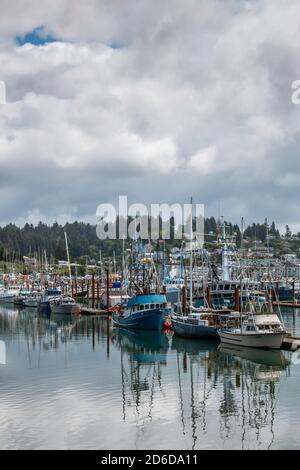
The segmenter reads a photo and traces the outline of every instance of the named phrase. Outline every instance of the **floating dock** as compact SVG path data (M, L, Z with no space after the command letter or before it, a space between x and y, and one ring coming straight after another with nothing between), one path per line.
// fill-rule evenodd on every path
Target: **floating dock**
M296 337L291 335L287 335L284 339L282 343L281 349L294 351L300 348L300 337Z
M273 305L276 306L286 307L291 308L299 308L300 310L300 301L296 299L297 300L291 301L273 301Z
M84 315L92 316L92 315L96 316L98 315L107 316L111 315L111 312L106 310L101 309L89 308L84 306L82 307L81 308L81 314Z

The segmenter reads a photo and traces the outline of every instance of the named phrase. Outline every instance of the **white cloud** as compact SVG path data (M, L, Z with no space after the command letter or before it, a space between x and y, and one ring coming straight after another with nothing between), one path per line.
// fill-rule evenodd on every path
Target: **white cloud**
M0 202L3 220L19 220L24 212L37 213L45 218L50 217L49 205L58 193L63 210L59 212L84 218L93 213L98 203L113 197L119 192L144 202L186 200L191 193L200 198L208 211L215 209L215 198L221 199L226 217L274 218L283 223L295 223L299 217L290 203L298 194L295 185L283 184L285 173L300 176L297 152L300 126L299 115L300 107L291 105L291 82L300 77L299 54L300 34L299 25L300 17L298 1L292 0L285 6L278 0L273 2L204 0L139 2L65 1L57 2L43 1L43 8L37 9L35 1L11 2L1 0L0 33L5 40L0 48L1 78L6 82L8 103L0 108L0 137L1 193L14 194L13 203L8 211L6 196ZM14 36L27 33L42 24L48 33L58 37L60 41L38 47L28 44L18 48L14 43ZM286 210L282 214L278 208L278 197ZM244 207L247 213L239 214L240 207ZM239 205L231 204L234 199L239 200Z
M205 175L216 172L218 169L218 162L216 158L217 151L215 147L209 147L199 151L190 157L187 165L192 171L196 171L200 173Z

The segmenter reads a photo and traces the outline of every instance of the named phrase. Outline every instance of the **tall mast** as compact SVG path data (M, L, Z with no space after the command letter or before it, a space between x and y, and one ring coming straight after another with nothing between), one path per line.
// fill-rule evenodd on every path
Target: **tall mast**
M226 234L226 225L224 220L223 219L222 228L222 241L223 245L222 256L222 280L226 281L230 280L229 269L229 262L228 258L229 254L229 250L227 245Z
M125 279L125 238L123 234L122 247L122 276L124 282Z
M115 250L113 250L113 258L114 272L116 275L116 261Z
M193 304L193 280L192 276L193 272L193 215L192 196L190 204L191 208L190 213L190 284L189 288L190 292L190 310L192 310Z
M244 236L244 217L242 217L241 222L241 249L243 253L244 244L243 242Z
M71 269L70 260L69 253L68 244L67 235L66 231L64 231L65 239L66 246L67 256L68 262L69 274L70 282L71 280Z
M46 250L44 250L45 264L45 270L47 274L48 271L48 263Z

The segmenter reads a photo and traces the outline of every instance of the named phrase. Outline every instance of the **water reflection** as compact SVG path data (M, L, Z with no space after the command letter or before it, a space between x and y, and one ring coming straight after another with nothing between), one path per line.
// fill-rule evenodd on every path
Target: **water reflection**
M262 437L260 430L269 430L270 440L266 447L270 448L274 440L274 417L277 391L276 386L283 371L289 372L289 362L281 351L264 351L247 348L220 346L199 342L190 342L186 345L184 340L179 340L174 337L172 346L177 352L178 386L181 412L182 432L186 432L187 417L190 412L190 421L193 449L197 448L197 441L205 436L208 418L207 405L209 405L209 414L212 410L212 401L218 409L219 415L218 419L220 438L224 443L230 439L237 426L241 428L241 446L244 450L247 439L253 429L255 435L250 437L255 439L258 448L266 443L266 432ZM184 402L182 390L186 390L190 386L190 396L187 403Z
M53 404L53 396L59 397L65 407L73 396L82 396L81 400L76 401L76 425L72 422L75 448L88 447L91 442L81 443L82 429L93 428L93 438L107 448L111 448L110 427L113 426L125 448L185 448L189 449L212 448L276 448L281 420L288 405L281 393L280 388L285 379L289 379L291 365L288 358L293 355L275 351L265 351L223 345L213 341L192 341L174 336L171 332L132 331L112 328L108 318L64 317L59 315L43 318L34 310L0 307L0 341L5 343L7 360L5 365L0 365L0 377L2 385L0 415L8 422L9 410L13 409L16 404L38 414L38 399L43 396L40 413L46 413L48 422L42 424L44 431L38 436L42 441L41 446L47 447L49 424L56 419ZM10 434L16 436L26 426L33 432L31 421L25 422ZM101 397L101 425L97 426L97 417L94 410ZM67 419L62 428L69 437L69 424ZM5 436L0 436L0 446L7 442ZM22 402L18 397L18 391L22 388ZM285 408L280 408L279 399L283 400ZM26 393L22 383L27 383ZM55 441L55 434L50 437ZM2 373L7 370L8 376Z
M168 340L166 335L162 332L158 331L133 331L122 329L114 329L112 337L113 344L120 350L120 356L122 387L123 421L126 422L126 407L134 408L135 413L136 425L141 420L147 419L152 420L152 412L156 389L163 394L162 375L162 368L167 365Z

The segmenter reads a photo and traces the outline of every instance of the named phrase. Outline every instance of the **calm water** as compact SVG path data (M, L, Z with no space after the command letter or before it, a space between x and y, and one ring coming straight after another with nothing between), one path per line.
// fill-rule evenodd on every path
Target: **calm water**
M40 319L34 311L21 311L0 307L0 361L7 363L0 365L0 449L86 449L208 449L212 448L237 449L300 449L300 411L299 400L300 378L300 353L262 352L254 350L234 350L212 342L190 341L177 338L170 333L141 332L137 333L114 330L105 318ZM300 335L300 311L283 312L287 325ZM3 351L5 341L6 359Z

